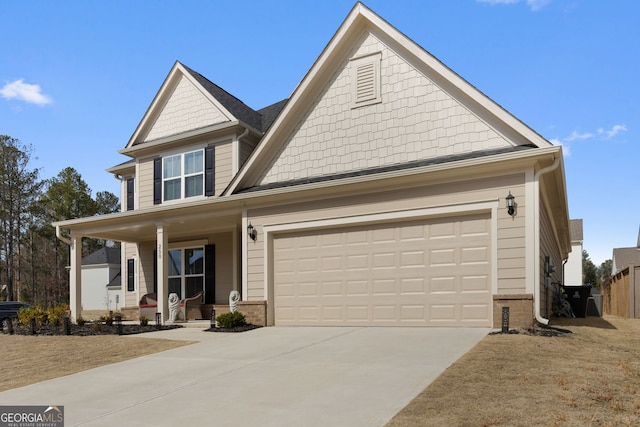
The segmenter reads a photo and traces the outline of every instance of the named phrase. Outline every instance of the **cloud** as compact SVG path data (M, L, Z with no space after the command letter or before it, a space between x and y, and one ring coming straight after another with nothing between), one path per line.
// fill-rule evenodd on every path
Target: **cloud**
M527 3L529 7L530 7L532 11L537 11L546 6L550 1L551 0L527 0Z
M594 134L588 132L580 133L574 130L570 136L562 139L564 140L562 141L569 142L577 140L583 140L590 139L594 137Z
M570 155L568 144L575 141L582 141L592 139L596 139L602 141L611 140L622 132L628 131L626 125L622 124L618 124L611 127L611 129L607 130L603 128L599 128L596 133L586 132L581 133L574 130L569 136L562 138L554 138L549 141L555 145L563 146L563 151L566 156Z
M537 11L549 4L551 0L526 0L526 4L529 6L532 11ZM480 3L484 3L492 5L507 5L519 3L522 1L520 0L475 0Z
M501 4L514 4L519 2L521 0L476 0L480 3L487 3L492 5Z
M54 101L49 96L42 94L40 86L36 84L30 84L24 83L23 79L19 79L5 85L0 91L1 96L6 99L15 99L42 106L52 103Z
M622 124L624 125L614 125L610 130L606 130L602 128L598 128L598 134L599 134L605 137L606 140L610 139L614 137L621 132L623 132L627 131L626 125Z

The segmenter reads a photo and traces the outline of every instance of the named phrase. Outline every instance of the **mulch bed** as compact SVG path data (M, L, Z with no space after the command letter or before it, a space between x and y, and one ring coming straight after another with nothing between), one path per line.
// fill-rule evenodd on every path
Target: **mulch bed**
M572 331L566 329L549 327L545 328L539 327L532 327L534 328L520 329L511 329L506 332L498 331L489 333L489 335L512 334L519 334L533 336L558 337L565 336L572 333Z
M258 325L248 324L247 325L231 328L220 328L218 327L205 329L204 331L207 332L243 332L262 327Z
M122 324L122 333L119 334L116 324L110 325L103 323L88 322L81 326L74 324L70 325L70 335L75 336L113 335L130 335L156 331L161 330L167 330L183 327L180 325L163 325L159 328L154 325L143 326L135 324ZM30 326L19 325L14 325L14 334L19 335L36 335L47 336L66 335L63 325L58 326L54 326L46 324L41 326L35 330L35 334L32 334ZM8 330L5 329L1 332L8 334Z

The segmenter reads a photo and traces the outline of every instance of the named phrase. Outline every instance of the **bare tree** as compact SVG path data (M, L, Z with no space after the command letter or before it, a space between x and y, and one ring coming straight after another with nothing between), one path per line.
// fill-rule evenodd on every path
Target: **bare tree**
M0 135L0 239L1 243L0 262L2 269L0 276L0 283L4 282L6 289L6 299L11 300L17 299L16 280L19 275L19 268L20 240L31 215L31 209L42 187L42 183L39 179L39 169L29 169L29 164L33 150L31 146L23 144L18 140L5 135Z

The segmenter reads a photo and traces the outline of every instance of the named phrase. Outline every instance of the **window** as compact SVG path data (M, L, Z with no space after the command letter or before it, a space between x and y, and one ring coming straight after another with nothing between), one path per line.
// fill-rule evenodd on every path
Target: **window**
M169 293L176 293L182 299L191 297L197 293L204 290L204 278L205 274L204 267L204 247L197 247L195 248L175 249L169 250L168 283Z
M381 52L351 60L352 90L352 108L355 108L382 102L380 91L380 72Z
M214 146L199 150L154 159L154 204L159 204L166 201L178 200L200 196L214 196Z
M174 200L203 195L204 181L204 154L202 150L171 156L163 158L163 196L164 201Z

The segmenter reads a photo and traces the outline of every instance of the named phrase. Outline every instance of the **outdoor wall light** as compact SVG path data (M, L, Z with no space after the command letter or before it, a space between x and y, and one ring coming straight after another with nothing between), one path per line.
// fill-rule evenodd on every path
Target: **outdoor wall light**
M249 238L255 242L257 238L257 230L253 227L251 223L250 223L247 228L247 230Z
M514 216L515 214L515 198L511 193L509 190L509 194L506 198L506 202L508 211L509 216Z

